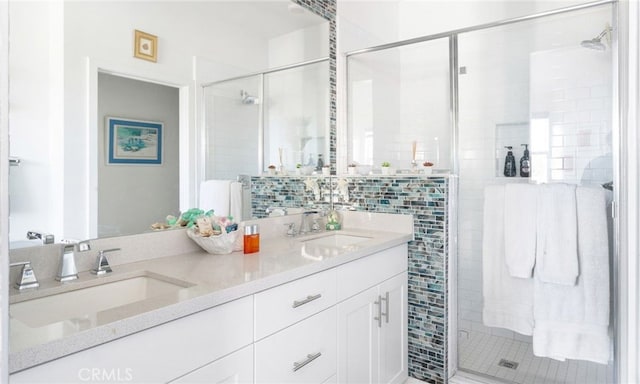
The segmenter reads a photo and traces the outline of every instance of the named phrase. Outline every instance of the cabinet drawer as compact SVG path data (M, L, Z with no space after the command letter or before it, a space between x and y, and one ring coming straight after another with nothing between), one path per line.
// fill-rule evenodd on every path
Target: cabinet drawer
M333 268L259 293L254 296L256 321L255 322L255 340L259 340L288 326L336 304L336 270Z
M323 383L336 374L336 360L337 356L336 343L336 310L334 306L309 318L260 341L255 344L255 377L256 383Z
M175 381L170 382L173 384L232 384L253 383L253 345L251 345L213 362L186 375Z
M366 289L407 270L408 262L408 247L406 243L368 256L343 265L337 268L337 301L342 301Z
M133 382L167 382L250 344L252 339L253 300L250 296L127 336L11 375L11 383L85 383L89 381L103 381L107 378Z

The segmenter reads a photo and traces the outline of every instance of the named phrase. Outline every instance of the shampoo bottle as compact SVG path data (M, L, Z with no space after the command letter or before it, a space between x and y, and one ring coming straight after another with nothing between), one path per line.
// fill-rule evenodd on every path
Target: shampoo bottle
M525 147L524 154L520 160L520 176L523 177L530 177L531 165L529 154L528 145L526 144L520 144Z
M508 152L505 159L504 172L504 176L509 177L515 177L517 174L516 161L512 151L512 146L508 146L504 147L507 148Z

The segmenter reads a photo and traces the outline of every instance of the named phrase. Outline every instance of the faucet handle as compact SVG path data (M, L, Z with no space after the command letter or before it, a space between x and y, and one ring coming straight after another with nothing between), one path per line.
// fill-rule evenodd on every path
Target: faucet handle
M32 267L30 261L21 262L11 263L9 267L18 266L23 266L20 276L16 282L15 286L18 290L22 290L28 288L35 288L39 287L39 282L38 282Z
M106 253L109 253L122 250L119 248L112 248L114 249L100 250L97 257L97 264L95 268L90 271L92 274L100 276L101 275L112 272L112 268L110 266L106 257Z
M65 244L65 248L68 246L74 246L75 250L80 251L78 252L83 252L91 250L90 241L88 240L82 241L75 239L61 239L60 243Z

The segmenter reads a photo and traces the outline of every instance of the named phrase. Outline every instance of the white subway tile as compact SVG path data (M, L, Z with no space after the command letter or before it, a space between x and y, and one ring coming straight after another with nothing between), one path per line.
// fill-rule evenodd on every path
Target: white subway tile
M571 88L565 91L566 95L566 98L570 100L581 99L589 98L590 96L590 88L586 87L579 87L575 88Z

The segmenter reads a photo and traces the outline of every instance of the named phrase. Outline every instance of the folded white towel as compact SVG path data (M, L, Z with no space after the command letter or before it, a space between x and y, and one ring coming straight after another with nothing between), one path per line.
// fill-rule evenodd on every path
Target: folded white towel
M225 216L229 215L230 197L230 188L231 180L206 180L200 184L200 191L199 208L205 211L213 209L216 216Z
M543 282L539 279L536 266L534 282L534 309L535 327L533 333L533 347L535 355L553 358L558 360L571 359L585 360L606 364L610 358L609 311L610 304L609 291L609 255L607 231L606 198L605 191L599 188L577 187L576 194L578 225L578 243L580 270L580 275L575 286L569 286Z
M243 188L241 182L232 182L230 185L230 200L229 215L232 216L235 222L239 222L244 220L243 215Z
M540 281L565 285L575 285L579 270L577 244L577 222L575 185L563 184L546 184L538 186L538 206L536 260L536 273Z
M532 277L533 268L535 263L536 251L536 227L538 186L533 184L510 183L505 185L505 217L504 221L505 229L505 259L510 275L514 277L527 278Z
M506 328L525 335L531 335L533 328L533 279L527 279L515 278L510 275L505 262L504 245L504 226L505 188L501 185L487 186L484 194L483 239L483 321L486 326Z

